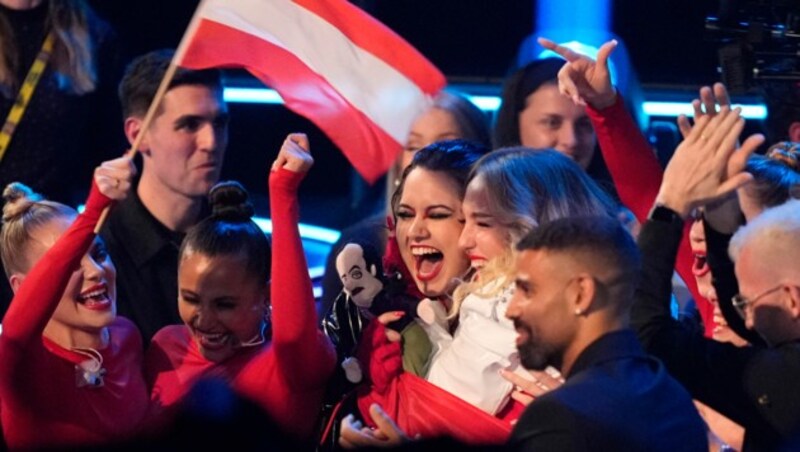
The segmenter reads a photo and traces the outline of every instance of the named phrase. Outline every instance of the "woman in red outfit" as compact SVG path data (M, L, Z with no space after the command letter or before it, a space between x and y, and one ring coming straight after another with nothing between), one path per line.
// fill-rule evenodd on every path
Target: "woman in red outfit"
M564 57L568 61L558 73L558 91L570 98L576 106L585 109L593 127L604 159L621 202L631 211L641 224L646 220L659 189L663 171L649 143L625 108L621 96L612 85L608 64L608 57L617 45L617 41L610 41L602 45L598 52L596 61L546 39L540 38L540 44ZM688 224L685 238L681 244L676 265L676 270L691 293L703 320L707 335L711 336L714 327L713 316L713 306L705 301L697 289L692 270L693 258L688 239Z
M164 422L193 385L202 377L220 377L230 382L235 391L257 403L286 431L300 438L308 438L312 433L320 408L325 385L335 366L335 353L328 339L318 331L312 287L297 225L299 219L297 189L312 163L305 134L291 134L286 140L272 168L269 180L271 213L273 221L272 272L269 267L269 243L261 230L249 217L254 213L243 188L236 183L221 183L209 194L213 207L212 216L193 227L185 238L179 254L179 312L185 324L165 327L154 336L147 357L147 376L156 417ZM267 324L271 322L271 341L266 338Z
M95 179L84 212L80 215L66 205L44 200L22 184L12 183L4 191L2 239L0 254L15 296L5 317L0 343L0 393L3 434L10 449L74 446L103 443L123 439L135 433L147 410L148 396L142 373L142 342L138 331L132 323L115 315L115 270L100 239L95 237L94 228L102 210L113 201L126 197L135 168L128 157L102 163L95 171Z
M393 197L392 207L396 220L396 238L388 249L392 266L405 275L404 279L414 283L410 289L449 308L451 292L469 270L469 260L457 244L463 228L462 202L470 168L482 154L482 148L461 140L449 140L432 144L419 151L404 172L399 186ZM384 323L398 320L401 316L388 313L379 317L379 321L371 322L363 334L357 355L369 380L357 393L358 412L368 425L373 426L371 406L377 403L408 435L425 437L450 436L472 444L496 444L504 442L510 432L510 425L410 372L403 372L403 359L408 353L408 342L392 342ZM348 426L354 421L347 417L341 425Z

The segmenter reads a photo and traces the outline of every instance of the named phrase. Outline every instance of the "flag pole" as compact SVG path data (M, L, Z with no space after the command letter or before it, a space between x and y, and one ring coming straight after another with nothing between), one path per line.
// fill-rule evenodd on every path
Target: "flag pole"
M190 40L199 24L200 17L199 13L207 0L201 0L196 9L190 22L168 67L150 104L137 135L130 149L124 153L124 157L133 158L138 150L141 143L146 132L149 128L174 76L178 66L177 62L182 60L188 46ZM112 206L108 206L102 211L94 230L94 234L99 234L107 218Z

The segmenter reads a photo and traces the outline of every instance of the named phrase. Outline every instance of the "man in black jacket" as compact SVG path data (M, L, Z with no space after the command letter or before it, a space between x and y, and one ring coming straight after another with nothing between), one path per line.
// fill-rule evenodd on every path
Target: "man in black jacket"
M528 369L543 370L548 364L558 368L567 380L563 386L536 399L526 410L516 425L510 444L513 449L574 451L597 450L639 450L644 451L707 450L705 428L688 394L666 371L663 365L643 352L633 331L628 328L629 311L640 268L639 253L632 238L615 219L600 217L580 217L557 220L537 228L519 243L516 276L516 291L505 315L514 320L519 336L517 341L521 362Z
M119 314L133 321L139 329L146 345L157 331L165 326L182 322L178 312L178 250L187 230L207 215L206 196L213 185L218 182L227 144L228 111L224 99L220 72L216 70L192 70L178 67L148 129L143 129L146 112L171 63L173 52L165 50L148 53L136 59L128 67L118 89L123 110L125 133L131 144L144 133L138 152L142 160L141 175L128 198L113 209L101 233L117 270L117 305Z

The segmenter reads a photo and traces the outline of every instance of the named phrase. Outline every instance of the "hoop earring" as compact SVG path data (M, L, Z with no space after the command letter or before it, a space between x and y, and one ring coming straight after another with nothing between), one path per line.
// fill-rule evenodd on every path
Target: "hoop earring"
M266 342L265 333L267 324L266 320L262 322L261 327L259 333L253 338L247 341L239 343L239 348L246 348L258 346L263 344Z

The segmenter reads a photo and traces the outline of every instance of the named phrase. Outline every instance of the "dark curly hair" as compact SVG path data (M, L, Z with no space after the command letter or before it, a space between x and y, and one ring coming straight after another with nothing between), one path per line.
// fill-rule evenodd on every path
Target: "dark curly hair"
M264 285L270 280L271 249L268 239L262 230L251 218L255 212L249 200L248 194L242 185L234 181L227 181L216 184L209 193L209 200L212 207L212 214L190 229L182 243L179 254L181 260L187 252L198 252L208 256L239 255L247 259L246 271Z
M392 213L396 211L403 194L406 178L416 167L439 173L450 178L456 183L460 190L459 197L463 198L469 173L473 164L482 156L488 153L490 149L478 143L460 139L435 142L416 153L411 163L403 172L399 184L392 197L391 201Z

